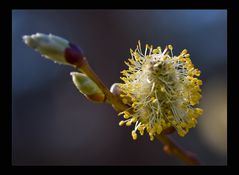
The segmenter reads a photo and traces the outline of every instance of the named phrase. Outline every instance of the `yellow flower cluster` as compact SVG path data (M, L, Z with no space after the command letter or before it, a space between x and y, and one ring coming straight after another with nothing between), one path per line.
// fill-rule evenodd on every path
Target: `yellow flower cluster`
M131 56L125 63L128 67L128 69L121 72L124 76L120 78L125 82L119 85L121 91L120 95L123 103L130 107L124 111L118 114L123 116L125 120L120 121L119 126L125 125L129 127L132 123L136 124L132 132L132 136L135 141L137 138L137 130L143 136L145 129L150 136L150 140L153 140L155 135L160 133L165 129L169 127L174 127L180 136L184 136L188 133L189 129L196 126L198 116L202 114L203 110L202 109L193 107L198 103L201 97L200 91L201 93L200 85L202 85L202 81L195 77L200 76L200 71L194 67L190 59L190 55L186 49L181 52L179 56L174 56L172 51L173 49L172 45L169 45L162 51L160 47L153 49L153 46L146 45L144 52L142 51L140 42L139 41L137 47L134 51L130 48Z

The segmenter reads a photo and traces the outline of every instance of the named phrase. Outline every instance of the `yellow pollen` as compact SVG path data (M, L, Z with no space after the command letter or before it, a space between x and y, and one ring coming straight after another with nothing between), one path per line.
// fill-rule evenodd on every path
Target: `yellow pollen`
M136 131L133 130L131 134L134 141L135 140L137 139L137 135Z

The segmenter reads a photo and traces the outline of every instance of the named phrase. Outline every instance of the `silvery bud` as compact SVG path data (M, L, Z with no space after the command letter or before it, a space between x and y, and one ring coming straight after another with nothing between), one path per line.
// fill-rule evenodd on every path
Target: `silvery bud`
M50 34L49 35L41 33L35 33L37 34L29 35L24 35L23 38L24 43L26 44L30 47L34 49L46 58L50 59L55 62L62 64L64 64L81 67L85 60L85 58L81 49L67 40L61 37Z

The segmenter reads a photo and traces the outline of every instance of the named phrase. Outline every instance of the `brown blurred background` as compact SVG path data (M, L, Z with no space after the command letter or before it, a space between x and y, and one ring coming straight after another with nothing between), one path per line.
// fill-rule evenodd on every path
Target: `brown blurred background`
M193 64L202 71L201 79L203 80L203 97L200 102L200 106L205 110L204 115L199 119L197 128L191 130L187 136L182 138L174 134L175 140L189 150L197 154L203 165L227 165L227 10L221 10L12 10L12 85L12 165L182 165L181 161L167 155L162 150L162 145L156 140L151 143L147 134L135 141L131 138L131 127L118 127L120 119L112 107L106 104L94 104L88 101L79 93L73 84L69 73L74 70L70 67L55 64L49 60L43 59L40 55L22 43L22 35L38 33L50 33L64 37L81 46L88 58L89 63L109 88L115 82L119 82L120 71L126 68L123 61L129 57L129 48L135 48L139 38L144 46L147 43L163 47L167 44L173 44L176 56L184 47L189 50Z

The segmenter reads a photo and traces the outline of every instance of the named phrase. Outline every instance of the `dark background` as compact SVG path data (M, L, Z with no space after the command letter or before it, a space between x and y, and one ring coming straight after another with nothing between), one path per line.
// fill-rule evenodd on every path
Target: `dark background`
M174 54L178 55L185 47L189 50L194 65L202 71L201 79L203 80L203 97L200 102L200 107L204 108L204 113L198 121L198 125L195 129L191 129L188 135L182 138L173 133L175 140L187 149L197 154L203 165L227 165L227 10L222 10L12 10L12 17L12 105L12 165L19 165L182 165L181 161L167 155L162 150L162 145L156 140L151 142L147 134L135 141L131 138L132 127L118 127L119 118L113 108L106 104L95 104L88 101L79 93L71 81L70 72L74 70L70 67L56 64L43 58L37 53L25 45L22 41L22 35L33 34L37 32L50 33L61 36L82 47L92 67L109 88L115 82L119 82L120 71L126 68L123 61L129 57L129 48L135 48L139 39L143 46L147 43L163 47L167 44L172 44L174 48Z

